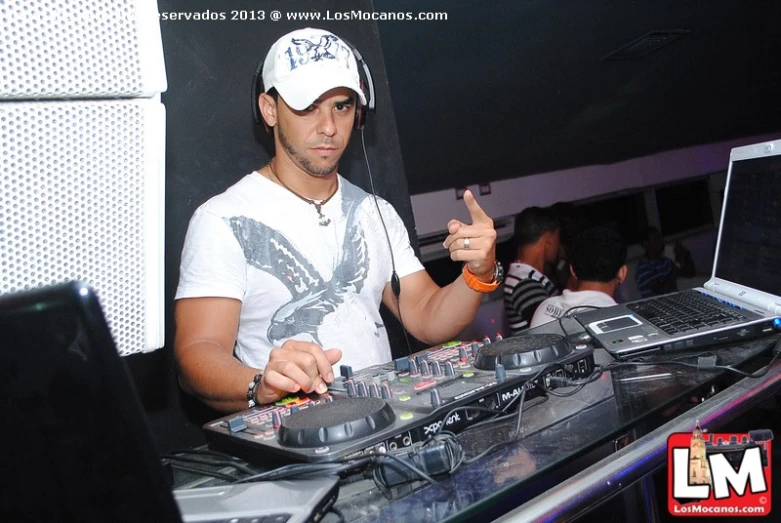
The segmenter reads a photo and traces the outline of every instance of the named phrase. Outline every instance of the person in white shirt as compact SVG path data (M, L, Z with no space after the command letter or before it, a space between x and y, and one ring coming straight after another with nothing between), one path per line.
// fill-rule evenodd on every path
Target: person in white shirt
M577 282L574 291L566 290L559 296L548 298L539 305L531 321L532 328L569 316L580 308L605 307L616 305L614 297L617 289L625 280L627 273L626 259L627 255L627 247L619 233L612 228L604 226L596 226L585 231L575 240L570 257L570 272Z
M214 409L232 412L275 401L293 392L324 393L334 378L333 365L338 362L360 368L391 360L390 344L379 311L381 302L400 320L412 336L431 345L447 341L471 323L486 293L497 289L502 281L501 267L495 260L496 230L469 190L463 196L472 223L450 220L444 245L452 260L464 264L460 276L443 288L432 280L413 251L403 221L388 202L365 192L337 173L338 164L354 129L360 128L360 112L369 101L362 88L354 48L331 32L307 27L282 36L270 49L262 66L262 88L256 100L259 115L274 137L275 157L199 207L190 222L182 254L175 310L176 319L175 352L181 387Z

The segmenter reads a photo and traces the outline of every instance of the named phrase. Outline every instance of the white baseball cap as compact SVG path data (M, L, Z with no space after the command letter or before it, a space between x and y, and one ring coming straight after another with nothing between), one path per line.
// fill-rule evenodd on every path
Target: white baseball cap
M305 28L288 33L276 41L270 49L265 60L262 71L263 85L266 92L274 87L290 108L303 111L325 92L338 87L348 88L356 92L362 105L367 105L367 100L361 88L357 62L351 47L334 34L321 29Z

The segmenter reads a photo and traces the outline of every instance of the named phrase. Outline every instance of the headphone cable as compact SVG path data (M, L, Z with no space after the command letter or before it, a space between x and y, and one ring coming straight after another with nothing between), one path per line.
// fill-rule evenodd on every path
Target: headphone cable
M401 284L396 269L395 259L389 233L379 206L378 199L375 189L365 141L364 129L360 128L362 148L369 178L372 195L388 245L390 258L392 267L391 284L392 292L395 298L400 322L409 354L412 355L413 351L409 339L409 335L403 320L402 312L400 302Z

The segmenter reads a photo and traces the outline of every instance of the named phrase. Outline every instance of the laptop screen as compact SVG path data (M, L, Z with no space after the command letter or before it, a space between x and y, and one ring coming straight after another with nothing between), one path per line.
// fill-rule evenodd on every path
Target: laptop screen
M91 522L124 521L181 521L133 389L116 349L95 296L86 285L74 283L0 298L0 419L4 449L0 478L0 505L8 521L68 521Z
M716 258L715 277L767 293L776 296L781 296L781 236L778 232L781 227L781 154L756 158L736 160L732 162L722 220L719 248Z

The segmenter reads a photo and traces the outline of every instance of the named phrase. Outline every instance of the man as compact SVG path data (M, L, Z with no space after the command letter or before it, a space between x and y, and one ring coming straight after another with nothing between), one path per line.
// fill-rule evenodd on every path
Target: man
M627 247L619 233L612 228L603 226L596 226L585 231L576 238L570 249L570 270L577 290L564 290L560 296L552 297L543 301L537 309L531 322L531 327L536 327L573 313L580 307L606 307L616 305L615 296L616 290L625 280L627 272L626 260L627 256Z
M481 303L482 293L498 287L502 272L495 262L495 229L470 192L463 196L473 223L450 220L444 246L454 261L464 262L463 274L447 287L437 287L414 254L403 222L390 204L361 190L338 174L337 165L351 137L357 105L368 102L361 88L355 56L350 46L330 32L311 28L294 31L280 38L271 48L262 67L263 89L257 100L260 115L273 135L276 153L272 160L199 208L191 220L184 246L176 305L176 356L183 388L217 410L238 411L301 391L323 393L334 378L333 365L338 362L360 368L391 360L389 342L378 310L382 301L414 337L432 344L449 340L469 324Z
M547 275L558 289L566 289L574 290L577 283L571 275L569 264L569 251L575 240L582 230L587 227L587 221L580 208L571 202L565 202L561 201L554 204L548 208L558 220L560 232L560 243L556 262L545 268L550 271Z
M643 244L645 251L645 256L638 261L635 278L639 293L643 298L670 293L677 290L677 280L678 276L687 277L694 276L695 272L694 264L689 251L680 242L676 242L674 249L675 260L664 255L665 241L660 231L654 227L648 227Z
M556 287L544 274L546 264L555 263L559 252L560 234L558 219L549 210L536 207L530 207L522 211L515 219L515 234L517 246L517 259L510 264L504 285L505 310L512 335L518 334L529 328L533 316L539 304L547 298L557 293Z

